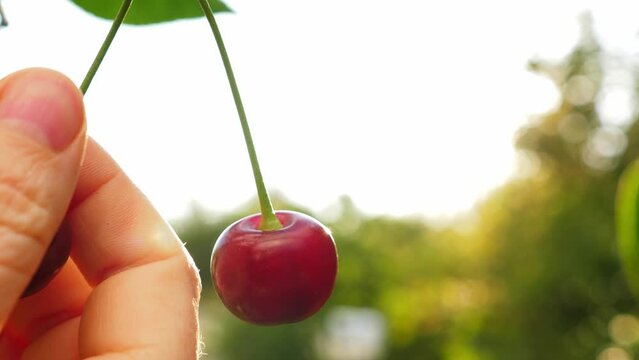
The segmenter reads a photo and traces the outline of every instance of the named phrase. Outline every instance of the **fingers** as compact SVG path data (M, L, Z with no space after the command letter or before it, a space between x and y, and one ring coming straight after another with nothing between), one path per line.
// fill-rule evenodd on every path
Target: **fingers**
M177 237L148 201L122 172L109 156L93 142L89 140L84 164L70 211L67 218L72 230L74 245L72 257L88 281L95 287L85 305L80 325L80 354L82 358L126 354L129 358L180 359L196 359L198 340L197 308L199 300L200 280L192 260Z
M30 343L61 323L82 314L83 306L92 290L85 281L82 275L73 261L68 261L47 287L32 296L20 300L14 308L5 327L7 331L19 336ZM0 351L0 359L2 354Z
M80 177L68 217L74 242L72 253L75 261L91 285L97 285L105 279L125 269L174 256L182 252L182 245L177 239L172 230L158 214L141 192L136 188L112 159L93 141L89 141Z
M21 355L20 359L25 360L39 360L43 359L52 360L79 360L80 358L78 351L78 341L80 317L75 317L60 323L28 346Z
M65 214L76 184L85 142L85 121L81 95L73 83L61 74L45 69L32 69L16 73L0 81L0 293L0 330L4 327L9 314L31 278Z

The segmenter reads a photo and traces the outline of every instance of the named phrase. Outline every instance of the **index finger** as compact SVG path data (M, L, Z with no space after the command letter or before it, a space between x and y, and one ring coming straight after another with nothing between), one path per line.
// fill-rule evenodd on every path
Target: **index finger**
M80 326L80 354L82 358L125 354L131 358L178 359L196 359L198 349L198 332L197 309L201 287L197 269L177 236L144 196L132 183L117 165L92 139L87 146L85 161L68 217L73 239L72 257L88 282L96 287L85 304Z

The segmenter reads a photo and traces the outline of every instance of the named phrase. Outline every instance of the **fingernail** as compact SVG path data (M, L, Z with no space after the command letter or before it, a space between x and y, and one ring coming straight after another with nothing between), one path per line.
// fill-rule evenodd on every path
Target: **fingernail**
M62 75L51 71L38 69L16 74L8 79L0 95L0 123L7 123L11 126L17 128L31 137L57 151L65 149L77 135L82 126L84 116L81 97L73 84Z

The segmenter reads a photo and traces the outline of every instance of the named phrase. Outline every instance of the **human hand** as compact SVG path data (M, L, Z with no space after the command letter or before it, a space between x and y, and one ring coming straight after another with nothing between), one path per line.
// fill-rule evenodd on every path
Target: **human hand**
M0 359L94 359L195 359L198 353L199 335L197 312L201 287L198 273L192 260L173 231L109 156L91 139L87 140L82 96L71 81L59 73L42 69L32 69L15 73L0 81ZM51 240L63 221L69 226L72 243L72 255L60 272L45 289L27 298L19 299L36 270Z

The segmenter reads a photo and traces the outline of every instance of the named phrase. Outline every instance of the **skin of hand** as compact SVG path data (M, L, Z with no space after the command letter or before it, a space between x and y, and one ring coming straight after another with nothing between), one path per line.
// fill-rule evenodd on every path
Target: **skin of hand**
M199 354L199 331L197 314L201 288L199 273L192 259L175 233L105 151L86 135L86 124L82 95L68 78L59 73L44 69L27 69L10 75L0 81L0 359L49 360L89 359L96 360L137 359L196 359ZM35 272L52 238L63 222L68 227L72 243L71 257L49 285L34 295L21 299L21 295Z

